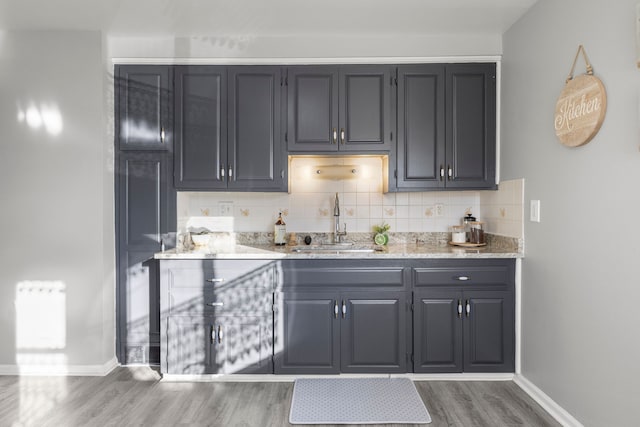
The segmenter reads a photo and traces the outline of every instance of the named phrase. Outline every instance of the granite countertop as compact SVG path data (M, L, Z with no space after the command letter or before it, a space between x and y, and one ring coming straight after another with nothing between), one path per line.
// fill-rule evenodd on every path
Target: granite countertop
M422 243L397 243L384 246L382 251L377 251L369 253L363 252L342 252L338 251L308 252L296 252L291 250L298 246L278 246L266 244L236 245L224 250L219 250L214 252L210 249L178 250L174 249L154 254L155 259L288 259L391 259L466 258L523 258L525 254L513 248L505 248L498 245L492 245L476 248L465 248L444 244ZM373 245L368 245L367 248L373 248Z

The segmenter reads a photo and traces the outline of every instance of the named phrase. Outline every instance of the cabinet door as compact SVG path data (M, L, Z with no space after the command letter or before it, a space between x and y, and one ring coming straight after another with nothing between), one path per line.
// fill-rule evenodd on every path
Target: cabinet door
M443 187L445 183L443 174L445 165L445 124L444 111L445 107L444 96L444 66L440 64L430 64L426 65L398 66L397 112L398 116L397 165L397 189L426 189Z
M175 185L177 189L206 189L227 188L227 139L226 118L227 98L226 67L218 66L177 66L175 70L175 116L176 138L175 163Z
M406 372L407 360L408 355L406 341L406 319L407 313L406 300L404 292L367 292L342 293L341 298L341 372L362 373L391 372Z
M216 317L214 324L216 336L214 340L213 353L216 358L216 364L219 373L234 374L272 373L273 333L271 316L253 317Z
M219 329L212 317L195 317L169 316L167 320L166 332L167 336L166 347L167 363L166 372L170 374L210 374L219 373L224 354L220 352L217 344Z
M462 343L463 326L462 295L459 291L443 289L422 289L414 292L414 372L462 372L462 356L463 352Z
M289 151L338 151L338 95L339 91L338 68L334 66L288 67L288 123L287 138Z
M389 150L392 126L390 110L391 106L391 71L394 67L381 65L365 66L354 65L340 67L339 120L340 125L339 134L339 151L382 151Z
M340 335L337 298L334 293L320 292L309 292L293 293L277 294L282 300L278 305L280 310L276 313L275 326L275 373L280 374L330 374L339 372L339 357Z
M247 190L272 190L287 191L287 183L285 175L285 153L283 149L280 127L281 123L281 67L255 66L229 67L228 144L228 188Z
M173 132L172 91L172 71L170 66L158 65L115 65L116 85L116 96L115 131L119 150L170 150Z
M447 181L446 186L450 188L495 188L496 146L496 65L488 64L454 64L446 66L447 94Z
M464 371L469 372L513 372L515 366L514 357L515 328L514 323L514 300L513 293L509 291L478 291L464 291L465 315L464 338Z
M118 318L117 349L118 357L121 363L158 363L160 354L159 297L157 270L157 262L153 258L153 254L161 250L163 243L166 248L171 248L175 242L176 212L176 196L171 181L172 162L170 154L165 152L121 152L117 154L116 185L117 281L117 312Z

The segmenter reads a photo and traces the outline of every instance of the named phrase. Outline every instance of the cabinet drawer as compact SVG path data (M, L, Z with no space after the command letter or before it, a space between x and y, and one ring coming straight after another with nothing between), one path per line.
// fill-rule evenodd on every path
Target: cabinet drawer
M182 264L176 263L166 270L168 286L170 291L175 288L212 288L218 290L234 288L235 289L261 289L272 290L276 271L275 264L270 261L260 261L248 260L247 262L241 261L227 261L222 263L214 261L187 261Z
M415 286L448 285L478 285L483 284L506 285L512 284L514 280L512 270L506 265L496 265L492 266L473 266L422 268L415 268L413 271Z
M403 274L404 269L399 267L380 268L360 267L347 268L341 267L321 267L303 267L284 270L284 287L314 286L331 287L335 286L340 287L346 285L350 287L404 287Z
M187 287L179 287L171 290L168 300L168 306L169 314L192 315L202 314L211 315L265 315L270 314L272 307L273 294L264 290L247 288L229 289L218 289Z

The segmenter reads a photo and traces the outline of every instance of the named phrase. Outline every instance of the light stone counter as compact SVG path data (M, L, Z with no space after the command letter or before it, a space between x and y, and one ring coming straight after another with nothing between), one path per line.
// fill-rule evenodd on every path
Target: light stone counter
M156 259L292 259L422 259L471 258L522 258L525 254L513 248L505 248L498 245L490 245L478 248L465 248L441 244L411 243L398 243L384 246L382 251L376 251L371 253L331 251L313 252L299 252L291 251L297 246L279 246L262 244L250 245L237 245L229 250L212 253L208 249L183 251L171 250L154 254ZM371 245L367 247L373 248L375 246Z

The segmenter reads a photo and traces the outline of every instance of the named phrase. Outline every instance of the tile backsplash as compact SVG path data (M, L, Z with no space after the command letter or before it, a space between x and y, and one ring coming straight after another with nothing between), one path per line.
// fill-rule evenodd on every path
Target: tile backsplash
M380 156L352 157L293 157L289 164L290 181L289 185L290 193L188 192L178 192L178 231L184 231L188 218L196 216L220 216L232 218L233 232L271 232L279 212L283 215L288 232L332 232L334 225L333 204L336 191L340 197L341 223L346 223L347 231L358 232L370 232L373 226L386 222L394 232L447 232L451 225L459 224L466 211L487 222L487 231L521 238L522 217L519 221L521 234L517 234L517 212L522 213L522 203L519 212L516 206L517 193L522 194L520 180L501 183L499 191L485 192L477 191L389 193L383 195L383 160ZM315 167L322 165L356 165L358 170L357 177L349 179L323 179L315 173ZM491 216L484 217L485 208Z

